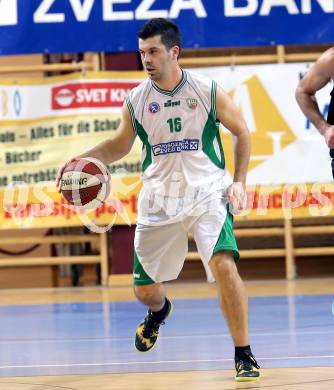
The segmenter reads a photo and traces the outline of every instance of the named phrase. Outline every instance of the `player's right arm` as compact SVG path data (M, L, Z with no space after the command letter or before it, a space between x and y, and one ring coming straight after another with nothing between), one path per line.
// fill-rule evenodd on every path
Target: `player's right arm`
M125 101L122 107L120 124L112 138L102 142L95 147L71 159L70 161L81 158L88 157L92 157L101 161L105 164L111 163L120 159L130 152L136 136L132 123L130 113ZM56 182L57 188L59 185L63 170L69 161L60 168L57 174Z
M334 127L327 123L327 122L320 111L315 95L317 91L321 89L332 79L334 79L334 48L331 48L322 54L320 57L299 83L295 95L298 104L305 115L325 138L326 142L329 147L334 147Z
M133 144L136 135L133 128L131 118L126 102L123 103L122 110L122 115L120 124L112 138L102 142L95 147L88 151L76 157L77 158L92 157L100 160L105 164L109 164L120 159L129 153Z

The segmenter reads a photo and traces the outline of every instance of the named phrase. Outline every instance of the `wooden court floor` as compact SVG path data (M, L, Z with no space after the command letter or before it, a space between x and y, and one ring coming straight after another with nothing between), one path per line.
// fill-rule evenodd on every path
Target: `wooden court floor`
M133 352L133 330L146 310L134 300L131 286L124 284L107 288L46 289L36 290L3 290L0 295L0 390L21 390L61 389L82 390L95 389L172 390L254 389L329 390L334 388L334 318L331 307L334 297L334 278L320 279L304 279L291 282L282 281L246 282L250 297L250 336L255 353L262 367L262 377L258 382L238 383L234 381L232 346L227 329L216 308L215 287L204 283L173 283L168 286L168 294L174 301L175 313L162 330L157 347L149 354L140 354Z
M333 368L318 367L306 372L306 370L300 368L270 369L264 371L260 381L248 383L237 383L231 378L234 374L233 370L221 371L194 371L173 373L171 372L146 374L142 373L91 375L31 377L9 378L2 378L0 381L0 390L43 390L41 389L91 390L97 389L102 390L116 389L157 390L180 390L184 389L201 390L215 390L222 389L226 390L243 389L263 389L320 390L330 390L334 388L334 377Z

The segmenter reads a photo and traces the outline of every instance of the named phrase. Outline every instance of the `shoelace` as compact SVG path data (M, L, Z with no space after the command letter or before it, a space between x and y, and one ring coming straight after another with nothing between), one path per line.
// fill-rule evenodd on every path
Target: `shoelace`
M165 323L163 322L159 323L153 318L152 313L150 310L145 318L143 330L142 335L143 333L143 337L148 338L153 336L153 335L158 333L160 325L162 325Z
M241 359L236 362L236 370L238 371L243 370L248 371L252 369L252 367L259 369L260 367L257 362L252 353L245 353Z

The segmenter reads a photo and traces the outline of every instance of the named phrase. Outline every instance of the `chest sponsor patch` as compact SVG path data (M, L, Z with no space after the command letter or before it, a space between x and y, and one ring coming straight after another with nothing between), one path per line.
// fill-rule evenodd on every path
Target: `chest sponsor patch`
M195 110L197 107L198 103L197 99L189 98L186 99L187 104L190 109Z
M154 114L160 111L160 107L159 103L155 102L153 102L149 104L148 109L152 114Z
M152 146L152 149L154 156L163 155L173 153L179 153L185 151L197 151L198 149L199 143L199 139L183 139L183 140L157 144Z

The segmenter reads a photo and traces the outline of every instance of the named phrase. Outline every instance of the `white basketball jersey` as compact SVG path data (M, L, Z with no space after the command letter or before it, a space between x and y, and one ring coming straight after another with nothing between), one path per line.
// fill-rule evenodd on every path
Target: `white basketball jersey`
M143 187L142 192L159 194L164 198L182 198L186 196L190 189L206 189L205 192L211 192L226 186L224 179L225 160L219 130L219 124L216 117L216 82L204 78L196 74L183 70L182 78L179 84L171 91L162 90L151 80L147 79L131 91L127 99L127 103L131 116L134 129L143 143L142 162L143 175L142 173ZM139 221L140 217L141 200L143 196L139 202Z

